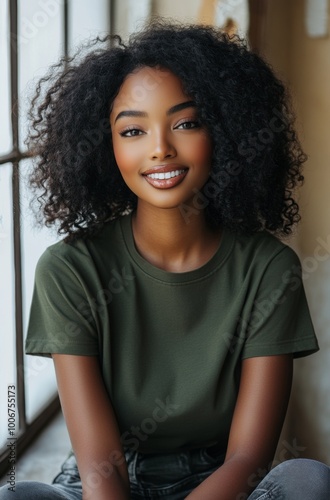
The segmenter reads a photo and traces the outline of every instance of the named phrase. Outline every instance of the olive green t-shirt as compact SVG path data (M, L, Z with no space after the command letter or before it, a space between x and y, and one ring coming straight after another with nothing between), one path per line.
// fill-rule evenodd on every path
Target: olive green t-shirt
M26 347L26 353L38 355L57 353L98 356L107 390L116 414L124 446L130 446L142 452L166 452L218 443L225 452L239 384L241 363L244 358L292 353L296 356L304 356L318 349L302 284L299 260L293 251L268 233L260 233L247 237L224 231L221 245L211 260L197 270L181 273L168 272L150 265L135 249L130 214L107 224L97 236L70 244L60 242L47 248L38 263Z

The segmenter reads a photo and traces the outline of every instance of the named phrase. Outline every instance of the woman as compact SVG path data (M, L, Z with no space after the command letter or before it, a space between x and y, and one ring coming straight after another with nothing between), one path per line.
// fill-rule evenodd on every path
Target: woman
M46 224L58 223L65 240L48 248L38 263L26 349L29 354L53 356L60 398L74 453L68 459L53 484L17 483L16 498L135 499L149 498L229 500L267 498L328 499L329 467L311 460L296 460L283 463L264 478L260 471L270 470L289 400L294 357L307 355L318 349L301 281L299 261L293 251L273 235L288 235L299 218L293 191L302 181L301 167L305 159L294 131L285 89L264 61L248 50L243 42L209 27L176 25L158 21L130 39L127 47L121 43L96 49L83 60L65 67L42 99L40 86L34 104L37 109L30 142L38 157L31 183L40 190ZM9 493L1 491L1 500Z

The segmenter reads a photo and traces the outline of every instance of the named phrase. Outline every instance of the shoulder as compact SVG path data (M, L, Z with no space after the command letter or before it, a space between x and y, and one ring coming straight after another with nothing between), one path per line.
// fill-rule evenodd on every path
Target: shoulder
M64 239L48 247L39 258L37 266L38 271L62 268L63 269L67 268L73 270L86 265L92 260L94 253L102 252L106 246L110 250L115 248L118 244L118 236L120 229L120 221L116 219L105 224L103 228L96 234L90 237L78 239L72 242L66 242Z
M80 238L72 242L66 242L64 239L46 248L46 249L39 259L39 265L51 265L54 261L61 261L64 265L82 259L88 258L90 254L90 248L93 247L101 249L106 245L114 247L118 241L118 236L116 239L116 235L120 226L120 221L117 219L106 223L99 232L92 236L85 238Z
M79 267L79 263L83 261L88 257L84 243L81 241L73 243L67 243L63 240L62 240L48 247L41 255L37 263L36 270L36 277L39 278L59 273L73 272L75 268Z
M286 283L294 280L301 281L301 267L299 259L294 250L286 244L271 234L266 232L259 232L252 235L244 235L236 234L232 237L233 241L231 246L231 250L227 262L227 269L231 279L238 283L245 283L249 287L250 293L253 287L256 292L261 283L270 287L282 286L282 283Z
M270 265L280 268L289 268L292 266L300 266L300 262L298 256L292 248L278 238L267 232L263 231L248 236L244 235L235 235L235 241L233 250L237 258L243 262L247 261L251 264L253 263L256 267L266 268Z

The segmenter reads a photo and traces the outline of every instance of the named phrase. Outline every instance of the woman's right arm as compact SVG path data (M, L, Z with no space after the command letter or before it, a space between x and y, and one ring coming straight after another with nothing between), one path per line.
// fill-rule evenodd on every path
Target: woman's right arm
M83 500L129 500L129 482L126 462L120 439L120 435L115 415L102 378L99 362L97 356L84 356L60 354L53 354L59 394L62 409L77 462L79 471L83 486Z

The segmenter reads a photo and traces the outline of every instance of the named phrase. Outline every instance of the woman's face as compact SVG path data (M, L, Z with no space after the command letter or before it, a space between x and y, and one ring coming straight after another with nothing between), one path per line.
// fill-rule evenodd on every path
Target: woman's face
M139 202L161 208L175 208L184 203L188 204L207 181L211 168L212 146L209 134L199 121L195 104L191 98L184 93L181 82L177 76L168 70L144 67L127 76L114 102L110 117L114 154L119 169L126 184L137 197Z

